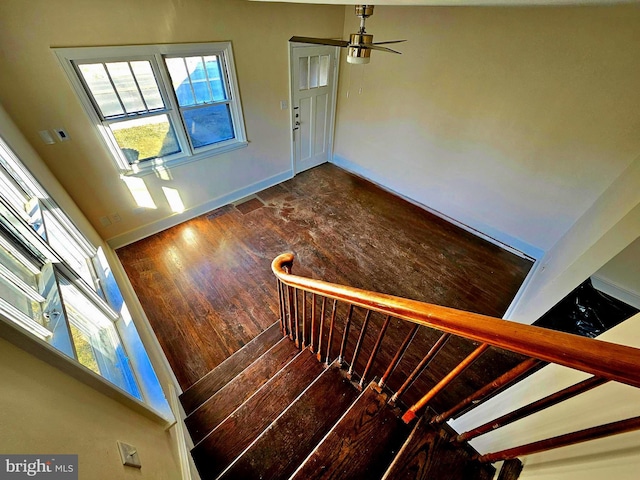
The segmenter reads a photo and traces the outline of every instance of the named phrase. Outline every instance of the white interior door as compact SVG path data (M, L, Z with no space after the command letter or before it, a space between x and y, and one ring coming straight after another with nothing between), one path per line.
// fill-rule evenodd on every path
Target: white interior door
M292 148L294 160L294 174L324 163L330 159L333 136L333 128L335 113L335 88L338 51L338 47L324 46L293 46L291 57L292 124L293 124Z

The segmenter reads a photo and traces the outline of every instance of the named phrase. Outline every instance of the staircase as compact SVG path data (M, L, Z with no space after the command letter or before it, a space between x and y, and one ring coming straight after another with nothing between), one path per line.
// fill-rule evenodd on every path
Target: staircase
M483 454L474 451L467 442L613 381L640 388L640 349L545 329L308 278L291 274L293 254L282 254L271 264L278 281L279 320L182 394L180 399L187 415L185 422L195 445L191 453L203 480L286 479L304 480L403 479L425 480L492 479L495 473L494 462L504 461L498 480L517 479L524 464L518 459L543 451L640 429L640 417L633 417ZM504 388L516 383L548 362L588 373L592 376L458 434L445 423L473 409ZM484 385L476 385L470 392L449 398L453 402L436 402L457 386L473 384L470 370L495 347L519 354L521 362ZM452 342L468 342L453 364L443 352Z
M328 366L319 362L309 349L300 349L287 337L283 338L278 321L267 330L182 394L181 401L187 414L185 422L195 444L191 454L203 480L224 479L386 479L492 479L495 470L492 466L472 460L473 453L468 447L454 446L446 441L452 434L421 420L412 427L401 421L402 412L389 404L389 397L373 383L363 389L347 378L347 374L336 361Z

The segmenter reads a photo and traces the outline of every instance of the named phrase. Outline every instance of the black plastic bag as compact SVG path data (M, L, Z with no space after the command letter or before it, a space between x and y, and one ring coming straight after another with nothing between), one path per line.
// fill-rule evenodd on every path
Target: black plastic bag
M636 314L639 310L594 288L590 279L588 279L565 297L534 323L534 325L593 338L625 320Z

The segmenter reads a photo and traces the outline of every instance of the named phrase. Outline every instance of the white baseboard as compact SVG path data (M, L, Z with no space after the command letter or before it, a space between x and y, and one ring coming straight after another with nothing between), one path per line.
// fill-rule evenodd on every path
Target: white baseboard
M208 201L200 205L193 207L178 214L172 215L129 231L111 238L107 240L108 245L115 250L167 229L228 204L232 203L294 177L291 169L260 181Z
M185 415L179 401L179 393L172 384L167 386L169 394L168 398L170 406L177 421L169 428L174 429L174 436L176 443L176 447L178 455L181 474L181 480L201 480L194 463L189 451L193 448L193 444L184 423Z
M631 306L640 309L640 293L632 292L617 284L607 279L594 275L590 278L595 289L622 301Z
M334 156L330 162L337 166L371 182L383 189L427 211L432 214L469 232L514 254L532 261L536 261L542 258L545 252L538 248L484 225L469 226L469 222L465 222L458 220L402 194L387 186L377 179L377 175L361 166L342 157Z

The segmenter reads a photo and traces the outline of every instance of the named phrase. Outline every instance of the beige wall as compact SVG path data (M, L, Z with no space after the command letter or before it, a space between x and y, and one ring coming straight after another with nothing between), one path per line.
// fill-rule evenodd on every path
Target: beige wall
M640 237L640 157L638 157L612 184L571 227L545 256L540 262L536 271L522 291L516 305L508 314L508 318L523 323L532 323L565 296L579 284L595 273L612 259Z
M640 74L639 28L640 4L600 7L463 7L457 8L377 6L367 25L375 41L406 38L408 42L396 45L402 56L374 52L369 66L342 66L340 83L334 160L419 202L526 251L539 254L550 249L640 152L640 89L636 88ZM357 24L352 7L346 7L344 34L355 31Z
M594 282L600 282L600 287L605 293L609 293L634 306L640 308L640 237L608 262L596 272Z
M341 35L344 17L343 7L266 4L237 0L87 0L83 1L3 0L0 4L0 100L10 115L102 237L107 239L168 217L171 213L160 186L167 186L178 190L187 209L210 203L220 197L290 170L289 110L280 110L279 101L288 99L288 38L295 34L336 37ZM143 177L159 208L136 215L132 212L136 206L97 136L50 47L59 47L219 41L232 40L249 144L246 148L171 169L172 180L164 181L152 175ZM36 131L64 126L68 131L72 141L48 146L39 141ZM120 214L122 221L104 229L99 223L99 217L116 212Z
M0 450L7 454L78 454L80 479L133 479L174 480L180 478L179 467L172 448L174 441L161 425L152 421L39 360L0 338L0 376L2 383L0 394ZM122 466L116 443L118 439L137 447L143 467L140 471Z

